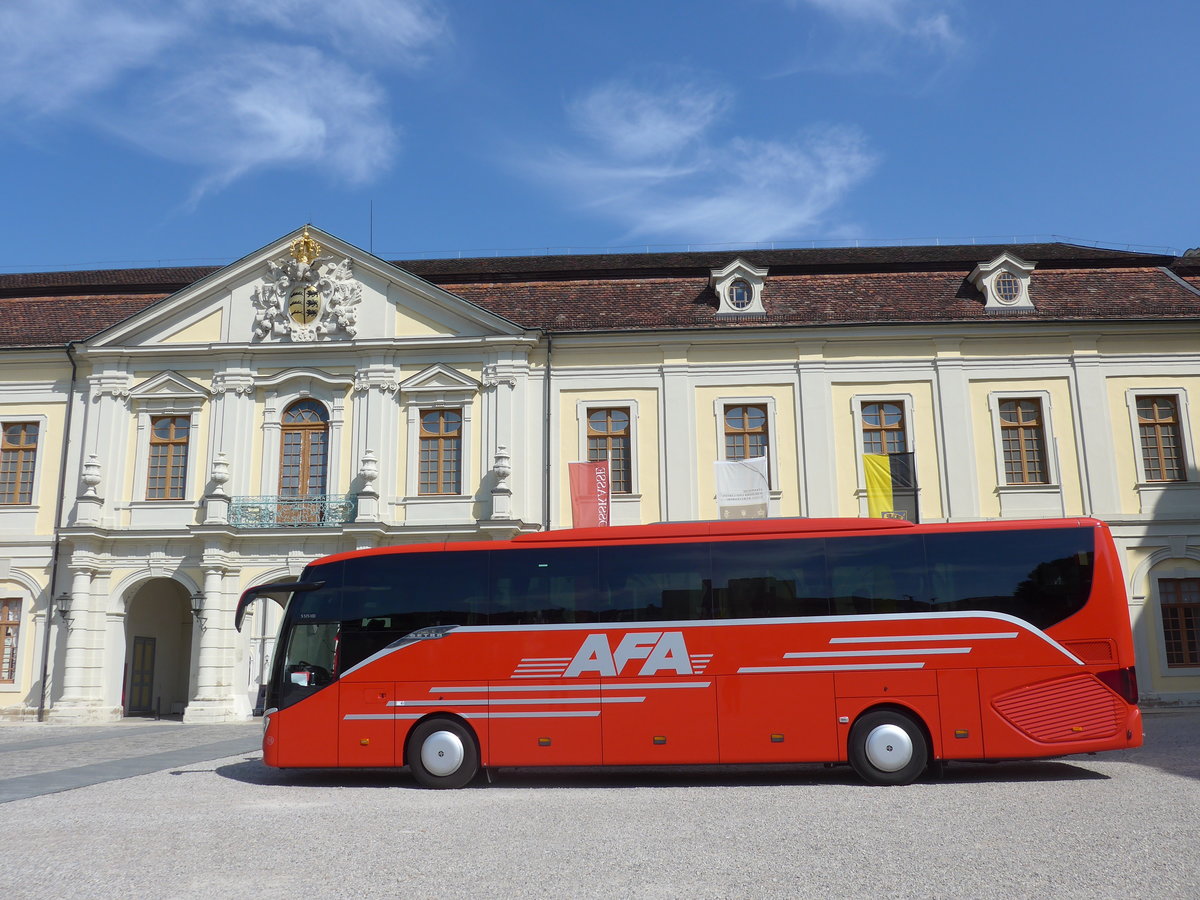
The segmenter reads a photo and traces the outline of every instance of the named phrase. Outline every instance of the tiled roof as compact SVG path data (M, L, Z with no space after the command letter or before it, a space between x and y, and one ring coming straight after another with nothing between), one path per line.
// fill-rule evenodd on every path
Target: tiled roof
M996 258L1004 249L1036 264L1029 287L1036 310L1019 316L1032 321L1150 320L1200 317L1200 286L1200 273L1189 269L1187 260L1060 244L759 250L710 252L406 261L397 265L523 327L555 332L675 329L736 329L745 327L988 321L981 294L966 278L977 263ZM89 338L218 269L207 267L0 274L0 347L49 346ZM763 294L766 315L719 318L709 272L739 257L770 270Z

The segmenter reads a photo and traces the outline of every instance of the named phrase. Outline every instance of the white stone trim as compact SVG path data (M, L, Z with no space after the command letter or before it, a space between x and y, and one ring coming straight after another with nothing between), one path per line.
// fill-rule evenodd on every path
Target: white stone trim
M905 452L913 454L914 477L916 477L918 465L914 432L912 426L912 412L914 405L913 394L855 394L850 398L854 432L856 487L856 495L859 501L859 517L867 517L869 510L866 493L866 483L863 459L865 452L862 411L861 407L865 403L878 402L891 402L901 404L904 421ZM918 509L921 490L920 479L917 478Z
M31 502L27 504L0 504L0 513L3 517L4 526L0 533L8 533L29 535L36 533L36 523L40 507L39 501L43 474L46 467L46 454L49 449L47 442L47 416L43 414L14 414L0 416L0 430L7 424L28 423L32 422L38 424L38 442L35 454L33 478L31 488Z
M1145 586L1144 597L1154 600L1147 605L1152 609L1154 638L1157 651L1157 676L1165 678L1187 677L1194 678L1200 674L1200 666L1168 667L1161 599L1158 589L1159 578L1200 578L1200 549L1185 549L1180 556L1177 550L1167 547L1153 554L1140 565L1134 580L1142 580ZM1173 564L1174 570L1168 571Z
M1134 456L1137 465L1136 480L1139 489L1144 487L1159 488L1193 482L1190 469L1197 464L1193 445L1186 390L1179 387L1157 388L1128 388L1125 393L1126 403L1130 425L1130 434L1134 448ZM1184 480L1175 482L1167 482L1147 481L1145 476L1146 468L1141 446L1137 407L1138 398L1147 396L1170 396L1176 399L1179 421L1179 427L1184 453Z
M579 399L576 404L577 426L577 461L584 461L588 460L588 448L587 425L589 416L592 410L621 408L627 409L630 419L630 492L612 493L612 502L627 501L632 498L640 499L641 494L638 455L639 440L638 431L639 412L638 401L634 399L615 399L611 401L587 400Z
M341 452L346 400L353 379L348 377L336 377L314 370L293 369L257 383L265 388L262 428L263 442L259 495L278 495L281 455L282 414L291 404L299 400L311 399L323 403L329 415L328 430L326 494L345 493L349 486L337 483L341 470ZM289 390L279 390L282 385L289 385Z
M770 515L778 516L778 502L782 496L778 466L779 436L777 430L776 400L774 396L765 395L753 396L735 396L716 397L713 407L716 436L716 461L726 461L724 414L726 407L744 405L765 406L767 414L768 453L767 453L770 490Z
M762 297L768 269L755 266L739 257L722 268L711 270L711 283L719 301L719 306L716 314L721 317L732 316L761 315L765 314ZM752 296L750 304L742 309L731 305L729 293L731 285L738 280L745 280L750 287Z
M394 501L405 508L405 522L423 523L434 522L447 524L473 522L474 486L480 476L475 465L474 413L481 385L473 379L446 365L436 363L400 384L398 400L405 416L407 436L406 444L404 494ZM460 460L460 493L456 495L435 494L425 495L419 493L420 431L420 412L434 409L458 409L462 418L462 430Z
M984 293L986 299L985 310L991 312L1000 312L1035 309L1029 294L1030 276L1037 264L1025 261L1004 250L997 258L987 262L978 264L968 277L968 281ZM997 279L1003 274L1011 275L1018 280L1019 290L1017 296L1010 300L1002 299L996 288Z
M27 654L32 653L40 647L43 637L36 626L45 620L37 612L37 599L47 591L24 572L10 568L0 574L0 596L18 599L20 608L18 642L15 663L14 681L10 684L0 682L0 693L21 693L29 688L22 678L27 669L34 669L25 665ZM31 678L36 681L37 673L33 670Z
M1051 398L1049 392L1044 390L1006 390L989 392L988 401L991 420L997 494L1000 500L1001 516L1008 518L1033 518L1062 516L1064 510L1058 455L1058 447L1053 426ZM1004 464L1002 434L999 406L1002 401L1014 399L1037 399L1041 406L1046 475L1046 483L1007 484Z

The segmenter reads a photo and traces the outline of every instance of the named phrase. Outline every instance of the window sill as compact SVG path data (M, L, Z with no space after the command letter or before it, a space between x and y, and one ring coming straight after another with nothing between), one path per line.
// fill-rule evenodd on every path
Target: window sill
M1142 514L1149 515L1175 517L1194 517L1196 512L1200 482L1190 481L1176 481L1172 482L1140 482L1134 486L1138 495Z
M1059 517L1063 515L1062 486L1054 482L1049 484L1000 484L995 487L1000 503L1000 513L1003 518L1028 518Z

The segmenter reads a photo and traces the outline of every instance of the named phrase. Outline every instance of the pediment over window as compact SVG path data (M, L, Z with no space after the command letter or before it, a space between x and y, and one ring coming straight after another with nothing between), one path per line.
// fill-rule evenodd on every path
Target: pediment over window
M979 289L985 296L985 312L1005 312L1035 309L1029 291L1030 276L1037 264L1024 261L1006 251L991 261L977 265L968 277L968 281Z
M175 372L167 371L153 377L130 389L129 393L130 401L135 407L156 410L184 411L198 409L210 397L210 391L193 381Z
M167 371L148 379L130 390L130 398L139 399L173 397L206 399L209 395L208 389L175 372Z
M452 396L472 395L480 389L481 385L479 381L451 367L439 363L428 367L400 384L401 394L423 397Z
M755 266L742 259L737 258L723 268L711 270L711 283L719 301L717 316L760 315L765 313L762 298L763 289L768 269Z

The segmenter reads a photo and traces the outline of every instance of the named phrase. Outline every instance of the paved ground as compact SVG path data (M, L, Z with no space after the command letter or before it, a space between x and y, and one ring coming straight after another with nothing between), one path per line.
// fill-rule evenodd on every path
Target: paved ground
M538 897L909 897L1200 898L1200 862L1194 812L1200 807L1200 710L1148 713L1146 747L1135 751L1053 761L952 766L943 780L896 788L867 788L845 768L800 767L501 771L495 783L455 792L421 791L405 772L281 772L263 767L256 748L227 755L228 741L257 747L257 727L141 723L95 728L0 726L0 792L13 784L48 784L80 770L119 779L2 804L0 898L51 897Z

